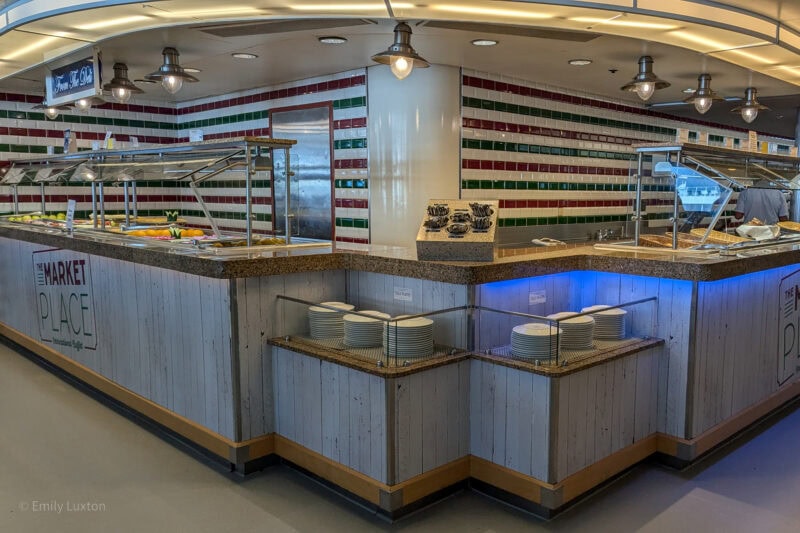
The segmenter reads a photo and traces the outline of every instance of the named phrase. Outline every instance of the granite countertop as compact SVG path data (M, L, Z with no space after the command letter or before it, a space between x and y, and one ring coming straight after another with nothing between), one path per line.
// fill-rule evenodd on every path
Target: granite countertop
M189 254L171 253L160 247L135 246L121 238L114 242L104 242L82 235L68 236L62 233L9 224L0 224L0 236L12 239L127 261L208 277L229 279L300 272L344 269L388 274L456 284L475 284L581 270L609 272L694 281L712 281L764 270L800 263L800 252L795 245L783 245L781 250L745 257L711 255L694 255L669 252L625 251L596 248L590 244L568 245L549 247L496 249L496 258L493 262L417 261L415 250L388 246L335 243L330 247L289 249L277 247L275 251L243 252L243 256L221 257L201 257Z

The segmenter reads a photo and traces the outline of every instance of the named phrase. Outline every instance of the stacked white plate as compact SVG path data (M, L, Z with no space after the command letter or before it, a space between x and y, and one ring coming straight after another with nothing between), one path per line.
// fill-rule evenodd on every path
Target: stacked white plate
M593 348L593 337L595 326L595 320L590 315L578 316L573 312L559 312L561 313L550 314L547 318L558 321L558 327L562 329L563 333L560 340L562 349L571 350L587 350Z
M309 306L308 311L311 338L316 339L324 339L344 336L343 313L335 310L317 306ZM322 305L330 306L342 311L350 311L354 309L353 305L340 302L322 302Z
M564 330L544 323L527 323L513 328L511 335L511 342L512 354L517 357L538 359L541 358L554 358L558 356L559 339Z
M628 312L623 309L615 308L611 309L606 305L597 305L589 307L583 308L581 312L589 312L595 321L594 338L602 340L621 340L626 337L625 328L625 317Z
M423 317L389 322L388 329L383 330L383 341L384 353L390 356L395 356L407 358L429 356L433 354L434 343L433 338L433 321Z
M350 347L355 347L362 348L382 346L382 333L385 328L385 323L382 319L389 319L390 315L376 311L368 310L359 312L371 316L369 317L351 314L343 316L344 336L344 344Z

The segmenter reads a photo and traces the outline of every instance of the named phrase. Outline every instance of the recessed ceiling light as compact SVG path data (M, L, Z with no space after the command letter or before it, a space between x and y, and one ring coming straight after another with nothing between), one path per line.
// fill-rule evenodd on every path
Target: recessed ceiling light
M318 38L318 41L324 44L342 44L348 41L346 38L337 36L323 36Z
M682 90L682 92L686 94L690 94L695 92L695 88L691 87L688 87Z
M185 67L182 69L186 72L191 73L198 73L202 72L202 70L197 68Z
M250 53L242 53L238 52L236 53L231 53L232 57L239 59L254 59L258 58L258 55Z
M498 44L498 40L488 39L476 39L471 41L471 45L472 44L476 46L493 46Z
M158 83L154 80L146 79L135 79L134 82L136 83L153 84Z
M588 59L572 59L568 61L569 64L575 66L583 66L588 65L592 63L592 60Z

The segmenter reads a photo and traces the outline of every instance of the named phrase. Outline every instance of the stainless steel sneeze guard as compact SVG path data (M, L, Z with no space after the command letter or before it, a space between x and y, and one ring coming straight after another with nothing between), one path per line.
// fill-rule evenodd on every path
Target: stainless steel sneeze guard
M134 220L138 214L136 183L152 180L187 182L215 235L220 238L221 232L204 201L198 185L228 171L245 173L245 187L246 241L248 246L253 245L252 210L252 174L259 171L273 171L271 164L273 150L282 150L288 162L291 147L296 144L296 140L243 137L229 140L182 144L126 150L109 150L87 151L47 157L15 160L0 184L11 186L15 200L14 213L19 214L18 185L40 185L42 189L42 213L46 212L45 185L91 182L92 209L94 225L105 228L105 212L103 198L103 188L106 183L123 184L126 227L130 226L132 210ZM291 180L285 181L288 197ZM290 245L290 236L286 235L286 243Z

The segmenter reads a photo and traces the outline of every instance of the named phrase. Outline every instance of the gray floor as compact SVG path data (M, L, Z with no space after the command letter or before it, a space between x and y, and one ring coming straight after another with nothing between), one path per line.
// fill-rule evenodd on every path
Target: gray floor
M548 523L472 492L463 492L391 525L345 501L286 467L274 467L243 481L223 475L100 404L4 346L0 349L0 532L188 531L199 532L436 531L502 532L507 531L676 532L799 532L800 524L800 410L785 413L721 450L690 471L678 472L648 464L641 465Z

